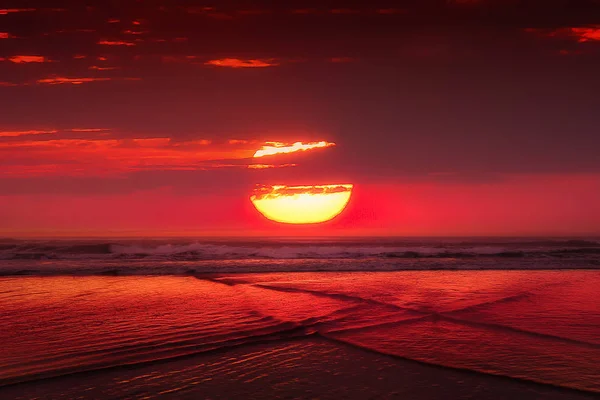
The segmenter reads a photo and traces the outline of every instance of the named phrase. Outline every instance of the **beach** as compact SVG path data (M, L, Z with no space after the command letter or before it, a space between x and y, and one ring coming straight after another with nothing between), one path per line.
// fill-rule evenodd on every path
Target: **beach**
M277 398L480 398L593 398L600 393L600 315L599 272L575 270L515 271L482 271L307 272L206 274L175 276L8 276L0 279L0 343L0 392L3 398Z

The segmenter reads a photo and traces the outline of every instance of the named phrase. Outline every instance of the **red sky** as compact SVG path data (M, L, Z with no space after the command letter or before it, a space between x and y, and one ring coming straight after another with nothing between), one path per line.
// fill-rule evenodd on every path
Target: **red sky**
M596 100L600 89L600 2L593 0L566 2L532 0L527 7L516 1L320 1L259 2L223 1L208 5L190 1L124 1L110 7L103 1L28 1L7 0L0 10L0 235L289 235L600 235L600 119ZM315 185L353 183L356 188L347 210L330 223L302 227L281 225L265 220L248 201L254 184ZM323 142L328 144L315 149L252 159L254 153L270 143Z

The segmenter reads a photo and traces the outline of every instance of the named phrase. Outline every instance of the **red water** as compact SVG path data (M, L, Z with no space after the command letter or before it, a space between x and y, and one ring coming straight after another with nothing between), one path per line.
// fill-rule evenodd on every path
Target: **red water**
M477 374L503 377L546 385L600 393L600 271L416 271L412 272L384 272L243 274L189 277L13 277L0 279L0 386L22 382L32 385L57 376L74 376L84 371L110 372L121 366L144 367L160 361L204 356L216 350L226 352L258 344L295 343L301 338L318 338L340 346L351 346L363 351L436 365L448 371L467 370ZM223 374L232 373L235 368L226 362L221 366ZM264 350L261 357L266 357L272 350Z

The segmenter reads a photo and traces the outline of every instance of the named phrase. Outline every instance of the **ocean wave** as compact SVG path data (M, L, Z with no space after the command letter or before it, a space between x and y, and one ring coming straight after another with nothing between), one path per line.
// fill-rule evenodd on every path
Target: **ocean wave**
M477 241L432 241L426 242L408 241L398 242L382 239L381 244L372 239L364 242L294 242L214 242L154 241L148 242L122 241L104 242L28 241L0 242L0 260L25 260L104 259L127 260L148 259L182 261L207 260L274 259L347 259L380 258L416 259L425 258L465 259L472 258L510 258L549 257L556 258L596 256L600 255L600 242L589 240L486 241Z

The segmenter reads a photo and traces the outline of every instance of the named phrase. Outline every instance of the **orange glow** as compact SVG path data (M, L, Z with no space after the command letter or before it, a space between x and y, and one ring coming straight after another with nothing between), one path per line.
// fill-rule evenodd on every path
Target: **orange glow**
M267 218L277 222L293 224L308 224L329 221L341 213L349 202L353 188L353 184L341 184L337 185L301 186L287 186L283 185L271 186L261 186L257 187L250 199L258 211Z
M246 60L234 58L226 58L222 59L209 60L204 65L209 65L221 67L238 68L261 68L275 66L280 64L273 59L248 59Z
M42 56L20 55L16 55L18 56L13 56L8 58L8 60L14 63L38 63L49 62L49 60Z
M277 142L268 142L259 150L254 154L254 158L279 154L290 153L300 151L305 151L317 148L323 148L335 146L335 143L326 142L325 140L320 142L315 142L307 143L297 142L292 144L288 144Z

